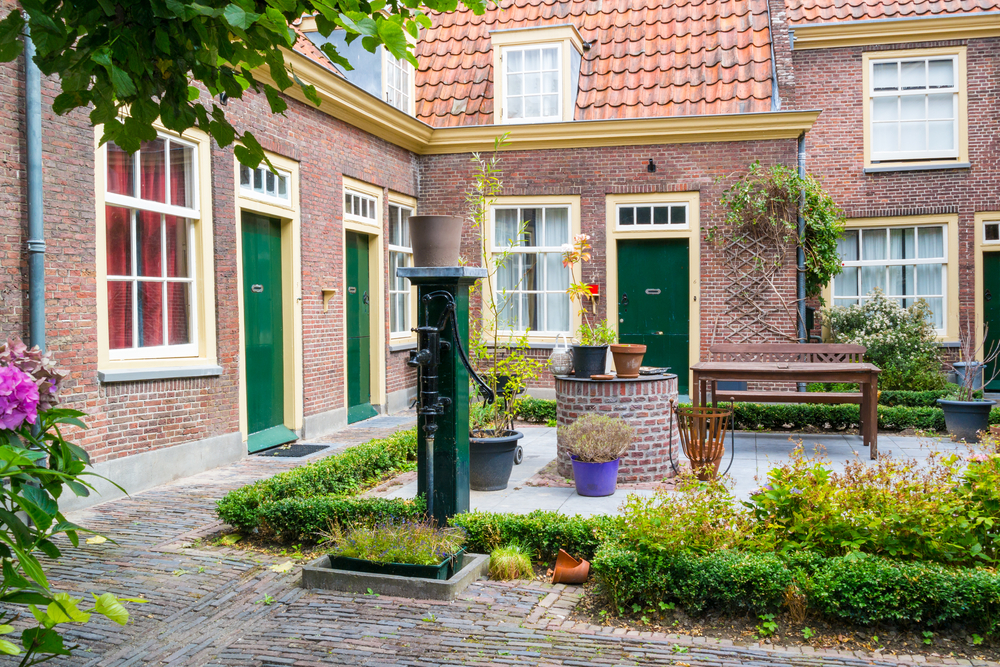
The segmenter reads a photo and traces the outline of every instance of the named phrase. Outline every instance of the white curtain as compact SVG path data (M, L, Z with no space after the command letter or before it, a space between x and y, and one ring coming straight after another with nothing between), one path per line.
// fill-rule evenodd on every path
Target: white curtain
M875 260L882 260L886 259L886 229L875 229L873 230L862 230L862 255L861 259L866 261Z
M545 219L544 240L543 245L549 247L557 247L570 242L569 227L569 213L568 209L560 208L553 208L545 210Z
M923 259L934 258L944 258L944 239L942 227L918 228L919 258Z
M905 259L911 259L915 257L914 240L914 231L911 227L901 229L890 229L890 259L898 260Z

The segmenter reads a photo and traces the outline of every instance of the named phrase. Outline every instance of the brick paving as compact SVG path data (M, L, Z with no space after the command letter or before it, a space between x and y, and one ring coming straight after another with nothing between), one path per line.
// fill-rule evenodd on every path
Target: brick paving
M300 461L253 457L230 466L71 514L71 519L116 541L97 545L81 545L49 569L56 588L81 594L91 590L109 590L123 596L144 596L149 604L129 605L133 620L123 628L101 619L66 631L68 641L81 645L73 657L54 664L88 666L164 665L253 666L257 667L343 665L668 665L680 667L809 667L822 665L923 664L975 664L970 662L920 657L880 657L796 647L733 646L732 642L597 626L567 620L580 595L575 589L532 582L477 582L454 602L423 601L299 589L299 567L284 575L269 568L287 559L231 549L201 548L197 539L219 530L213 502L230 489L299 465ZM402 424L347 429L330 440L344 446L387 434Z

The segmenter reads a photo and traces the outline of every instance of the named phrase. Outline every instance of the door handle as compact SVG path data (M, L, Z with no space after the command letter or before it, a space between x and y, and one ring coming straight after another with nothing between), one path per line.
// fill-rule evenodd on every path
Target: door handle
M989 301L993 298L989 289L987 289L984 294L984 297L985 301Z
M368 311L368 307L370 303L370 299L367 290L363 293L362 300L362 301L365 306L366 314Z
M621 312L623 313L627 312L627 308L629 303L628 294L623 292L621 297L620 304Z

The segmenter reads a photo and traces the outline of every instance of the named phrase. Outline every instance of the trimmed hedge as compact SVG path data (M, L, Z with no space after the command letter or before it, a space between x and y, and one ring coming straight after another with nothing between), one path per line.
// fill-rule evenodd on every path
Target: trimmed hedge
M770 404L736 403L735 408L736 428L751 430L773 430L796 429L808 426L833 429L851 428L860 425L860 405L790 404ZM908 428L929 431L945 431L944 413L940 408L922 407L895 407L878 405L879 428L883 430L902 430ZM990 414L990 424L1000 424L1000 408L994 408Z
M602 547L592 560L592 569L607 600L620 612L632 603L649 607L653 601L675 602L694 614L710 609L758 614L779 610L789 587L805 595L806 607L829 617L867 625L885 621L928 628L956 622L992 634L1000 623L1000 577L992 570L981 568L952 568L932 563L903 562L861 554L830 558L805 553L786 560L774 553L718 551L699 556L688 553L643 553L612 542Z
M289 498L305 499L321 496L349 496L392 475L412 467L416 457L417 438L415 428L351 447L342 452L240 488L229 493L216 503L218 516L244 534L251 534L260 527L260 510L263 506Z
M524 421L531 423L539 423L544 424L551 420L556 419L556 400L537 399L528 397L522 400L518 408L517 417Z
M478 511L457 515L451 519L451 524L465 529L467 533L467 550L488 553L499 547L515 543L533 552L536 558L546 560L555 556L561 547L577 557L591 558L603 542L618 532L623 520L619 517L602 515L592 517L568 516L552 511L537 510L523 515L482 512Z
M422 496L412 500L381 498L346 498L338 496L319 496L310 498L289 498L264 504L258 510L258 533L280 542L313 541L320 532L329 530L332 524L343 526L362 524L368 526L409 520L418 521L423 519L426 511L426 505Z

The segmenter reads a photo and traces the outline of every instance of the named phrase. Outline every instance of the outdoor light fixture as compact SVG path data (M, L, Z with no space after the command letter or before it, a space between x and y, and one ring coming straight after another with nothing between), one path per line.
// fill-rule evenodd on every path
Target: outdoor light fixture
M647 172L652 173L656 172L657 168L656 164L652 158L650 158L646 168Z

